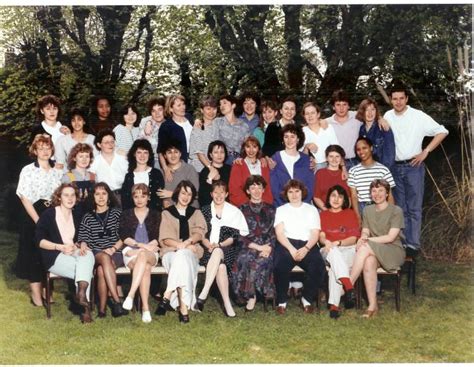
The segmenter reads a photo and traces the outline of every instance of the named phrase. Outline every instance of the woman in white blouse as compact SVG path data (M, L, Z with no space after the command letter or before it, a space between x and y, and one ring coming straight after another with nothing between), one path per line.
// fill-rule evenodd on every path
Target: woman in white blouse
M35 227L41 213L49 207L51 198L54 191L61 184L62 170L56 169L52 161L50 160L54 153L54 148L51 137L45 134L38 134L34 139L29 149L30 156L36 160L22 169L20 175L16 193L20 199L25 211L20 226L18 255L16 261L16 273L19 278L30 280L31 302L34 306L42 306L42 293L41 281L43 280L44 274L39 251L35 245L34 238Z
M336 134L333 127L325 122L320 120L320 107L311 102L306 102L303 106L302 114L307 125L303 127L303 130L305 137L303 152L314 157L316 163L315 172L322 168L326 168L327 164L325 153L327 147L332 144L339 144Z

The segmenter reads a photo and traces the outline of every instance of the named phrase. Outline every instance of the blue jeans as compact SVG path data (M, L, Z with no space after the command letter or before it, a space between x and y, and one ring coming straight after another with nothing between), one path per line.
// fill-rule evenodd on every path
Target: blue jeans
M405 236L404 244L409 247L420 250L420 241L422 218L422 210L424 191L424 185L425 167L423 163L419 166L412 166L408 163L394 163L392 172L396 185L393 194L395 200L395 204L401 207L403 211L405 222L404 234Z

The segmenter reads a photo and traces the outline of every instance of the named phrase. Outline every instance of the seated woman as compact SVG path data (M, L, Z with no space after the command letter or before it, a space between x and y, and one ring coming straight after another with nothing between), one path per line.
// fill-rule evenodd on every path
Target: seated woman
M250 175L259 175L263 177L267 184L263 197L263 201L272 205L273 201L272 189L269 187L270 181L270 170L267 165L263 166L260 159L261 157L261 149L260 144L257 138L253 136L249 136L243 141L240 154L243 162L235 162L232 166L229 183L230 198L230 202L234 205L238 207L247 202L249 199L244 189L245 183L247 179Z
M209 144L207 155L210 162L211 162L209 166L203 168L199 174L199 190L198 194L200 207L211 204L212 199L211 197L212 183L218 180L221 180L228 184L230 178L231 166L225 163L227 156L227 149L225 145L222 141L216 140Z
M263 177L258 175L251 175L246 181L244 188L250 199L248 203L243 204L240 208L247 222L249 229L249 235L238 237L241 247L233 266L231 279L232 283L232 287L240 304L246 302L245 312L253 311L257 300L257 294L267 298L274 298L275 289L273 279L273 255L276 242L276 238L273 223L275 216L275 208L270 204L263 202L263 194L267 184Z
M329 188L338 185L342 187L346 190L348 197L350 197L351 193L350 189L347 184L347 181L342 179L342 167L345 157L345 153L342 147L338 145L329 145L326 149L325 153L327 162L328 163L327 168L320 169L316 172L314 184L314 194L313 201L320 211L324 211L329 209L325 205Z
M321 229L319 241L320 245L324 246L321 250L321 254L326 261L330 265L329 276L329 292L330 318L338 318L341 312L339 306L341 295L345 291L345 309L354 307L355 293L349 277L349 273L355 253L355 244L360 234L359 226L357 218L353 210L349 208L349 197L346 190L342 186L336 185L328 190L325 206L329 209L320 213L321 225Z
M382 179L387 180L392 188L395 187L395 182L389 169L380 163L376 162L373 156L373 144L369 139L361 137L357 139L355 146L356 153L361 162L349 170L348 185L351 190L351 198L352 206L359 220L360 221L363 210L366 206L372 203L369 187L372 181L376 179ZM388 201L393 204L394 202L392 194L389 192Z
M376 179L371 183L369 188L371 197L375 205L367 206L363 212L363 220L361 236L356 245L356 253L350 275L352 283L355 283L362 271L364 272L364 283L369 303L368 308L363 317L368 318L373 317L378 311L376 292L377 276L377 268L380 266L388 272L398 270L404 262L405 256L405 251L402 245L401 238L401 231L404 227L404 221L403 212L401 208L388 202L390 191L390 185L386 180L380 179Z
M74 280L76 285L77 291L75 301L84 309L80 319L84 323L88 323L92 321L89 302L90 286L93 274L94 262L94 256L84 243L78 249L76 241L81 218L79 212L73 210L78 194L78 188L73 184L69 183L65 184L63 183L55 190L52 200L52 206L41 215L36 227L36 243L39 245L44 267L49 271L60 276Z
M155 313L163 316L169 308L177 309L179 305L179 321L183 323L189 323L189 310L196 300L195 293L199 264L199 260L203 254L203 248L197 244L202 240L206 231L206 223L201 211L190 205L197 193L193 184L189 181L183 181L178 184L173 193L172 198L176 204L166 209L162 213L159 238L162 263L168 274L167 287Z
M112 317L118 317L129 313L123 309L118 295L115 269L123 264L122 254L118 252L121 248L123 244L119 237L119 228L121 211L118 208L118 202L107 184L103 182L96 183L92 190L92 194L89 198L89 211L82 219L79 229L78 241L82 247L86 246L91 249L95 257L97 268L97 286L99 298L99 308L98 317L103 319L106 315L106 307L107 295L110 294L111 298L109 302L112 312Z
M204 286L198 298L194 308L202 311L210 289L215 279L222 297L224 310L227 317L236 317L229 296L229 285L228 274L232 268L237 250L237 239L239 235L245 236L249 233L247 224L243 215L239 209L225 201L228 195L227 185L222 181L217 181L212 184L211 196L213 200L211 204L202 208L202 212L207 224L207 236L202 240L202 244L205 250L204 255L200 262L202 266L206 266L206 277Z
M79 195L76 199L76 210L79 210L83 214L86 212L86 200L91 193L95 180L95 174L88 171L93 161L93 149L89 144L83 143L77 143L71 150L67 160L68 172L64 174L61 181L64 183L74 183L77 187L79 191Z
M313 206L302 201L307 194L307 189L301 181L291 179L284 187L283 194L288 203L277 208L274 225L277 241L274 256L274 276L277 305L276 312L281 315L286 312L288 295L287 294L291 271L296 264L305 270L305 278L301 300L301 305L305 314L314 313L314 308L311 303L315 300L318 288L322 287L325 271L325 264L317 246L320 228L320 220L318 210Z
M140 121L138 109L133 104L128 104L122 109L120 114L121 116L120 122L113 130L115 134L116 138L116 147L125 154L127 154L131 147L134 141L138 138L139 130L139 121Z
M301 127L294 124L287 124L282 129L281 135L285 149L275 153L272 158L277 165L270 171L271 189L275 208L285 203L284 199L280 196L286 183L291 179L299 180L308 189L304 190L309 194L302 198L303 202L310 203L313 196L314 174L310 166L310 158L305 154L298 151L304 144L305 137Z
M197 190L199 189L199 177L194 167L187 163L181 159L181 152L179 149L179 142L173 140L169 140L161 145L163 149L161 152L166 162L167 168L172 177L171 181L165 181L165 185L164 189L158 191L159 198L163 199L163 207L166 208L173 204L171 199L173 193L180 182L184 180L190 181ZM194 197L191 205L198 209L199 205L196 197Z
M148 207L154 210L161 210L162 205L162 201L158 196L158 190L164 189L164 179L162 173L158 169L154 168L154 156L151 144L148 140L142 139L138 139L133 144L128 153L128 172L125 176L124 182L121 191L121 202L123 210L130 209L134 207L132 196L132 187L137 184L142 183L148 187L149 197Z
M150 198L150 192L148 186L143 183L133 185L131 189L132 196L135 207L124 211L121 216L120 223L120 238L126 246L122 251L125 266L132 271L132 281L130 289L122 307L126 310L131 310L133 306L133 300L138 289L139 289L142 305L142 321L148 323L152 321L149 306L148 299L151 281L151 268L156 265L158 260L158 239L160 220L160 213L147 207L148 202Z

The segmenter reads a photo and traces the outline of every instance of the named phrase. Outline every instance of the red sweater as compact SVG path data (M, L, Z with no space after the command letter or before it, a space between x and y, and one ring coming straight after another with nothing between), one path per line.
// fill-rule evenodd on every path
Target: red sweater
M321 231L325 233L326 237L329 241L336 241L343 240L351 236L360 237L360 230L358 221L354 211L351 209L345 209L337 213L334 213L328 210L320 212L321 227Z
M321 200L325 203L326 201L327 193L330 188L335 185L339 185L343 187L347 193L349 198L351 197L351 193L350 189L347 184L347 181L342 180L342 170L332 171L326 168L322 169L318 170L315 176L315 182L313 192L315 197Z
M242 164L238 164L234 163L231 170L229 182L229 197L230 203L238 207L245 203L249 201L249 198L244 190L244 186L247 179L250 175L250 172L246 163L242 160ZM270 186L270 170L268 166L266 167L262 167L262 175L267 184L267 185L263 194L263 202L273 205L273 198Z

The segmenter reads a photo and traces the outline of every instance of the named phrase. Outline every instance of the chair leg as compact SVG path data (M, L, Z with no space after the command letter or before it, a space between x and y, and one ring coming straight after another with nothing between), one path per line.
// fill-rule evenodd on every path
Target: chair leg
M401 299L400 295L401 287L401 273L402 272L398 271L396 276L395 293L395 298L396 308L397 312L400 312L400 307Z
M362 303L362 284L360 276L356 281L355 288L356 286L356 309L361 309Z
M51 305L50 300L51 288L51 284L52 280L50 278L50 274L48 271L46 274L46 301L45 299L46 306L47 318L50 319L51 317Z
M411 279L411 286L412 294L415 295L416 293L416 285L415 281L416 277L416 261L414 258L412 261L410 277Z

